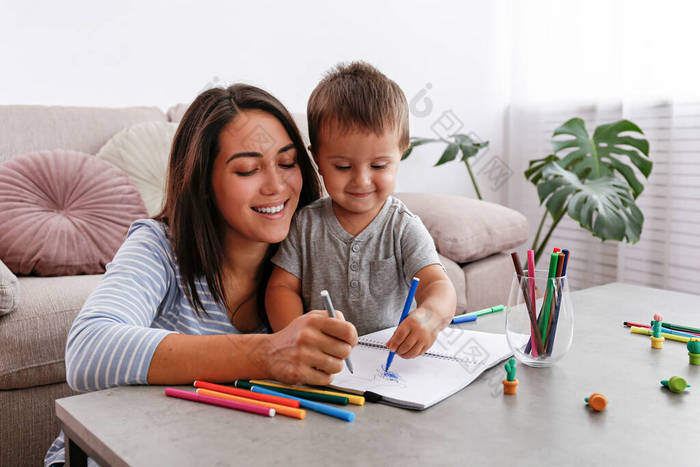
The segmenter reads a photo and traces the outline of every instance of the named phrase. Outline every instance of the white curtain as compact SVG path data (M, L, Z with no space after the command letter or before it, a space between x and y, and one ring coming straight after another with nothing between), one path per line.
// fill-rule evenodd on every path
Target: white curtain
M646 188L637 202L645 217L641 240L636 244L601 242L568 217L559 224L548 245L548 253L553 247L568 248L573 252L568 274L573 288L582 288L619 281L700 294L700 62L696 58L695 46L700 43L700 34L692 23L699 9L690 2L650 2L514 2L509 4L512 38L510 106L506 117L506 161L515 173L507 187L507 204L525 214L530 224L529 248L544 210L539 204L535 188L522 175L528 161L551 153L552 131L573 116L583 118L590 133L597 125L621 119L629 119L641 127L650 143L650 155L655 166L648 180L638 173ZM547 267L544 255L537 267ZM549 226L548 221L543 228L543 236Z

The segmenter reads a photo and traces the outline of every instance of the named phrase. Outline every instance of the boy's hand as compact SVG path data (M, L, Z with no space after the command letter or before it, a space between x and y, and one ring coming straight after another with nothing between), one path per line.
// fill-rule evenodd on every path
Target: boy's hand
M398 327L393 335L386 344L389 349L395 352L403 358L407 359L414 358L423 354L432 346L443 327L442 320L428 309L419 307L410 313Z

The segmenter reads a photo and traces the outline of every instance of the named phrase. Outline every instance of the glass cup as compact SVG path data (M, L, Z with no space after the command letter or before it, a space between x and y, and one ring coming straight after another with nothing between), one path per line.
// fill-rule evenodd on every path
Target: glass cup
M526 269L523 276L515 275L510 290L506 312L506 335L508 343L518 361L533 367L548 367L560 360L569 350L572 344L574 320L573 309L568 283L566 276L548 279L548 270L535 269L534 279L529 278Z

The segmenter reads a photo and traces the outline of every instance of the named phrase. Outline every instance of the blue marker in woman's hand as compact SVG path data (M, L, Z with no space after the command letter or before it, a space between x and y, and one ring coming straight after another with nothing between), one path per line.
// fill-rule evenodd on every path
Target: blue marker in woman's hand
M414 277L411 284L401 317L400 318L399 325L408 316L413 299L419 282L419 278ZM387 360L386 364L384 368L385 374L389 371L390 366L396 353L390 350Z

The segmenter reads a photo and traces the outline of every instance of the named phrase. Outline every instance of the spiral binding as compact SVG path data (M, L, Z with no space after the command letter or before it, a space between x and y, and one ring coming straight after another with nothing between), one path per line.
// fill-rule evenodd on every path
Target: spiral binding
M427 352L422 355L427 357L453 361L472 364L479 364L482 362L476 360L472 358L459 358L453 355L437 353L433 352ZM358 344L369 347L374 348L385 350L390 350L385 345L378 341L370 340L360 340Z

